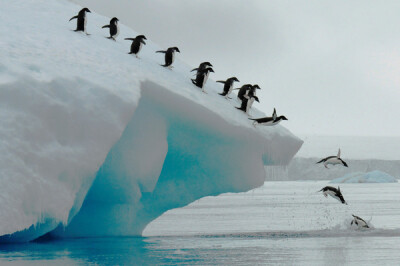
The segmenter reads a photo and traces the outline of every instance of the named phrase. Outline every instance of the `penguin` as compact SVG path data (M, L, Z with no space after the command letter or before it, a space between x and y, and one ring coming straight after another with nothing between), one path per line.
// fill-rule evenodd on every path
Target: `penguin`
M260 87L257 85L250 85L250 89L248 89L242 97L242 100L241 107L235 107L240 110L241 110L247 114L248 115L249 115L249 111L254 101L260 102L257 96L255 96L256 89Z
M91 12L88 8L84 8L80 10L77 16L72 17L69 21L74 20L72 19L77 19L77 27L75 31L81 31L89 35L86 31L86 25L87 21L86 12L92 13Z
M110 24L109 25L105 25L101 28L109 28L110 33L110 37L106 37L109 39L113 39L112 40L116 41L116 38L119 34L119 27L118 22L119 22L118 18L115 17L110 20Z
M132 40L131 48L129 53L127 54L135 54L136 57L139 58L138 55L138 54L142 48L142 46L146 44L144 40L148 40L147 39L144 35L139 35L134 38L125 38L125 40Z
M234 90L239 90L237 97L239 99L243 101L244 97L244 96L247 92L248 90L252 88L252 85L250 84L244 84L241 88L237 88Z
M202 71L206 69L207 67L211 67L212 69L213 65L209 62L204 62L200 64L198 68L195 68L190 71L192 72L197 70L197 74L200 71Z
M159 50L161 51L156 51L156 53L164 53L165 55L165 64L160 66L167 67L170 69L174 68L173 67L172 65L174 61L175 57L175 52L179 52L180 54L180 49L179 51L178 47L170 47L165 51Z
M340 190L340 188L339 186L337 190L335 187L327 186L318 191L319 192L321 192L322 191L324 196L327 197L329 195L335 199L339 201L343 204L346 204L347 206L347 202L345 201L343 196Z
M216 82L225 84L224 85L223 92L218 94L224 96L227 100L229 98L229 94L231 93L233 89L233 85L235 81L237 82L241 82L235 77L230 77L232 78L229 78L225 81L216 81Z
M250 110L255 100L258 102L260 101L256 95L256 89L261 89L258 84L256 84L251 86L253 87L249 90L247 92L244 96L245 98L249 98L248 101L247 105L247 109L246 114ZM249 97L249 93L250 95L251 93L251 97ZM248 97L246 97L247 95Z
M346 167L348 167L347 163L340 158L341 150L339 149L337 156L330 156L323 159L318 162L317 163L317 164L323 162L325 167L325 168L330 169L326 166L329 164L336 165L336 164L340 164Z
M201 71L198 71L198 74L196 75L196 79L191 79L192 83L203 90L201 91L205 93L204 86L208 78L210 72L214 72L212 68L208 67Z
M359 217L352 214L353 218L352 222L351 220L351 225L353 225L353 223L359 227L357 228L370 228L367 223L366 221Z
M273 126L278 124L282 121L285 120L289 120L284 116L280 116L278 117L276 113L276 110L275 107L272 116L273 117L267 117L254 119L250 118L249 119L254 121L253 124L254 127L259 124L265 126Z

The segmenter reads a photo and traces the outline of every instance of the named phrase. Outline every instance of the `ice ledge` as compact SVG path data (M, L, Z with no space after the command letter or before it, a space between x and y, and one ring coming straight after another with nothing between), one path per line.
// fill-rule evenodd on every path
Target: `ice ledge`
M281 128L271 129L267 134L251 127L244 127L232 125L214 112L198 104L170 91L151 81L146 81L141 84L142 96L134 115L120 139L111 150L99 171L79 213L66 228L59 228L51 234L61 237L128 236L140 236L146 225L169 209L184 206L202 197L228 192L242 192L261 186L265 179L264 164L287 164L301 146L302 142L285 129Z

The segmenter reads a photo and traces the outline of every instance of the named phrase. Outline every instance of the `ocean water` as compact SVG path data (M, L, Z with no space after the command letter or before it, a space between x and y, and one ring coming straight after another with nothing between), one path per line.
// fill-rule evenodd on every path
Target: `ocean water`
M74 239L18 245L0 245L0 265L152 265L156 264L173 265L177 264L196 265L263 265L267 264L296 265L398 265L400 257L400 184L341 184L342 193L350 205L344 205L332 198L324 198L322 194L315 192L326 185L328 181L309 181L305 182L267 182L260 188L244 193L228 193L215 197L205 197L183 208L168 211L149 225L144 232L144 237L137 238L133 237L80 239ZM369 222L373 229L359 230L350 226L351 214L360 216Z

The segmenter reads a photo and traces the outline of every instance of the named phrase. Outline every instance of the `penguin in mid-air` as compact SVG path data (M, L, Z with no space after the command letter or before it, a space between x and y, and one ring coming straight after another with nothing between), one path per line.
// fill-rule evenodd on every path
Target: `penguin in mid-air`
M260 89L260 88L257 84L255 85L251 85L250 89L248 89L242 97L241 96L242 100L241 107L235 107L238 109L244 112L248 115L249 115L249 111L254 101L260 102L257 96L255 95L256 93L256 89ZM240 94L240 89L239 92ZM241 89L242 91L242 88Z
M347 202L345 201L343 196L340 190L340 188L339 186L337 190L335 187L327 186L318 191L319 192L321 192L322 191L324 196L327 197L329 195L342 203L347 205Z
M353 223L359 227L357 228L370 228L367 223L366 221L359 217L352 214L353 218L352 222L351 220L351 225L353 225Z
M326 166L329 164L336 165L336 164L340 164L346 167L348 167L347 163L340 158L341 150L339 149L337 156L330 156L323 159L318 162L317 163L317 164L323 162L325 167L325 168L330 169Z
M203 71L198 71L197 76L196 74L196 79L191 79L192 83L198 87L202 89L202 92L206 93L204 89L204 86L208 78L210 72L212 72L214 73L213 69L210 67L208 67L202 70Z
M273 117L267 117L254 119L250 118L249 119L254 121L253 124L254 127L259 124L259 125L268 126L273 126L280 123L280 122L284 120L289 120L284 116L280 116L278 117L276 113L276 110L275 107L272 116Z
M197 74L202 71L209 67L213 67L213 65L209 62L202 62L199 66L198 68L195 68L190 71L192 72L197 70Z
M179 52L180 54L180 49L179 51L178 47L170 47L165 51L159 50L161 51L156 51L156 53L164 53L165 55L165 64L160 66L171 68L170 69L174 68L173 67L172 65L175 59L175 52Z
M87 12L91 13L91 12L88 8L84 8L80 10L77 16L72 17L69 21L74 20L72 19L77 19L77 27L75 31L81 31L89 35L86 31L87 18L86 13Z
M105 25L101 28L109 28L110 33L110 37L106 37L109 39L113 39L112 40L116 41L116 38L119 34L119 27L118 22L119 22L118 18L115 17L110 20L110 24L109 25Z
M144 40L148 40L147 39L144 35L139 35L134 38L125 38L125 40L130 40L132 41L131 48L129 54L135 54L136 57L139 58L138 55L142 48L142 46L146 44Z
M224 84L223 92L218 94L224 96L227 100L229 98L229 94L231 93L233 89L233 85L235 81L238 82L240 81L235 77L230 77L232 78L229 78L225 81L215 81Z

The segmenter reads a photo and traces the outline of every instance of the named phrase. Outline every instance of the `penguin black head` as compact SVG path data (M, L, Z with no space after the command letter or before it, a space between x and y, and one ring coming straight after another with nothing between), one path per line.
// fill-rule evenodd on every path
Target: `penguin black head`
M140 35L136 36L136 38L147 40L147 38L143 35Z
M112 23L116 23L120 20L118 18L114 17L110 20L110 24Z
M80 11L83 12L87 12L91 13L91 12L88 8L84 8Z
M180 49L179 51L178 47L172 47L172 51L173 50L180 53Z
M236 77L231 77L233 78L229 78L232 79L233 81L240 82Z
M279 116L277 120L289 120L284 116Z
M252 88L257 89L261 89L258 84L256 84L252 86Z
M202 65L212 67L214 66L209 62L204 62L200 64Z
M348 167L347 163L341 159L340 159L343 164L343 166Z
M148 40L147 39L144 35L139 35L135 37L135 39L139 40L141 43L146 44L144 40Z

